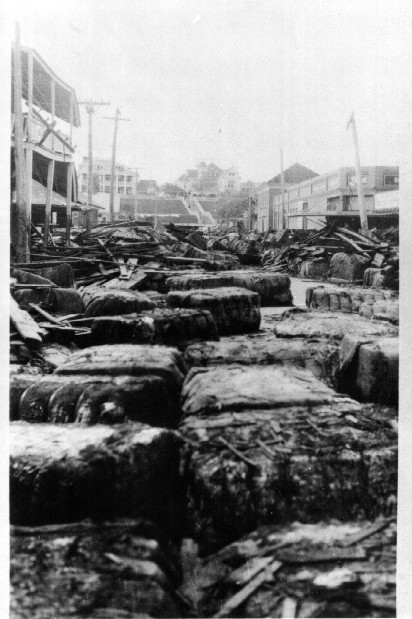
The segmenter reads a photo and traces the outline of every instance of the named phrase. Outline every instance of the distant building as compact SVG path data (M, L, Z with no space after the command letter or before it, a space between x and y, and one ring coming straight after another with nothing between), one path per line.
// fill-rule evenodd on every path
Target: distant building
M176 184L179 187L190 193L195 193L199 195L215 195L226 192L233 193L240 191L240 174L234 166L227 169L222 169L214 163L207 164L203 161L194 169L189 169L177 179Z
M222 170L218 180L218 186L221 193L227 192L231 193L235 193L240 191L241 182L241 178L239 172L233 166L225 170Z
M278 210L275 217L274 208L274 197L281 193L281 173L261 185L256 189L258 201L257 212L257 228L259 232L265 232L272 229L278 229L282 228L282 222L279 218ZM317 173L296 162L284 171L284 177L285 189L293 186L300 182L305 181L318 176Z
M292 186L285 191L285 207L288 229L317 229L326 223L326 217L336 219L359 218L359 209L355 168L343 167ZM395 166L362 166L361 170L364 189L366 211L369 217L380 217L379 212L395 207L399 186L399 168ZM281 195L276 195L273 202L273 217L275 222L281 222L282 204ZM379 197L388 191L388 198ZM278 229L279 224L274 227Z
M115 181L115 193L119 195L134 195L136 182L139 181L140 177L137 171L122 164L116 164ZM93 158L94 193L102 192L110 194L111 172L111 159L101 159ZM88 157L83 157L82 163L78 167L80 192L87 193L88 189Z
M143 179L138 182L137 187L137 196L158 196L160 191L156 181L152 179Z

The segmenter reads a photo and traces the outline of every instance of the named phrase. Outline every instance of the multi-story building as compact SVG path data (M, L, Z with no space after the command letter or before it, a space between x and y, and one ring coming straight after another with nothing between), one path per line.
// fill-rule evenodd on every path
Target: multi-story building
M355 168L343 167L326 174L321 175L287 188L284 198L286 226L291 229L305 229L318 228L325 223L327 216L347 218L359 216L356 173ZM364 190L366 211L371 216L375 211L376 196L383 192L393 191L399 189L399 168L395 166L362 166L361 171ZM280 193L273 199L273 214L274 228L278 229L282 228L282 197Z
M218 180L218 184L219 192L224 193L224 192L235 193L240 191L241 182L241 178L239 173L236 168L232 166L228 169L222 170Z
M176 181L176 185L189 193L195 193L199 195L217 194L226 192L235 193L240 190L240 174L234 166L227 169L222 169L214 163L207 164L203 161L194 169L188 169L185 174L181 175Z
M118 163L116 164L115 179L115 193L119 195L134 195L136 184L140 178L137 170ZM93 187L95 193L101 192L110 193L111 171L111 159L101 159L93 158ZM79 166L79 182L81 193L87 193L88 187L88 157L83 157L82 163Z
M278 229L283 226L280 221L274 215L274 200L277 195L281 194L281 173L261 185L256 189L258 201L257 212L257 228L259 232L265 232L272 229ZM284 171L284 179L285 189L293 186L297 183L308 180L317 176L317 173L296 162Z

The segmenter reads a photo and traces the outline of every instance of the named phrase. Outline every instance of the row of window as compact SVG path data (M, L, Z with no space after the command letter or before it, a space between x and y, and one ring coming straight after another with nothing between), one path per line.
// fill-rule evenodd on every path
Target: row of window
M117 189L117 193L120 194L133 195L133 187L126 187L126 192L124 187L118 187ZM82 192L85 193L89 190L88 189L87 185L82 185ZM104 192L106 193L110 193L110 186L104 186Z
M131 175L116 175L116 180L119 182L123 182L126 180L127 183L131 183L134 182L134 177ZM110 174L106 175L104 175L104 179L106 182L110 182L111 178ZM88 174L84 173L82 175L82 180L86 182L87 182L88 178ZM103 180L103 175L96 175L96 177L101 183Z

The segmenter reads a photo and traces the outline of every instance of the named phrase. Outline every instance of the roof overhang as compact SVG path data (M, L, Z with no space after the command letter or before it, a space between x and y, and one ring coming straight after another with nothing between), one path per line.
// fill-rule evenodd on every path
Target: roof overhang
M71 120L75 127L80 127L80 115L75 90L61 79L57 75L34 49L26 47L21 47L22 76L22 89L23 97L27 102L28 98L28 61L30 54L33 59L33 104L51 114L52 112L52 90L51 83L55 82L55 116L60 119L70 124Z

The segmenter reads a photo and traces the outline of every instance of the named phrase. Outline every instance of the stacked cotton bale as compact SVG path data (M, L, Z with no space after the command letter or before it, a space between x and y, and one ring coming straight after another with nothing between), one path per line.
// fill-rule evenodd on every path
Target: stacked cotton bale
M178 535L180 527L177 517L179 492L178 465L178 441L170 431L134 423L115 428L101 425L90 427L76 425L30 424L22 422L12 422L10 430L10 520L12 524L27 526L75 521L87 518L103 521L115 517L145 518L156 522L168 532Z
M168 540L155 525L140 520L118 519L98 524L86 521L50 526L26 527L15 526L11 528L10 574L11 590L10 611L12 617L29 617L33 619L55 619L59 617L89 617L109 619L124 619L134 617L185 617L185 607L174 591L181 581L181 570L176 545Z
M12 382L11 397L13 418L31 422L78 423L92 425L97 423L114 424L129 420L147 423L153 426L164 427L175 427L180 416L179 398L185 372L182 356L176 349L162 346L108 345L89 348L73 354L51 374L38 380L16 379Z
M274 332L278 337L285 338L318 338L341 341L347 333L360 336L375 337L391 335L398 335L399 331L397 327L388 322L380 321L371 321L357 314L348 315L341 312L326 312L322 313L314 312L290 315L286 318L276 323L274 328Z
M389 320L396 315L396 306L397 294L390 290L367 289L326 286L318 286L314 287L308 287L306 293L306 304L308 307L322 311L341 311L345 313L359 313L367 318L372 318L375 313L375 305L376 307L376 313L380 315L387 313ZM385 319L383 315L379 317Z
M280 306L293 304L293 298L290 289L290 278L286 274L251 271L232 271L229 273L209 274L202 273L198 274L193 274L177 275L170 278L167 282L171 290L187 290L217 288L231 286L245 288L259 294L261 306Z
M370 259L358 254L349 254L340 252L333 255L330 260L330 277L341 280L347 280L348 282L362 280L364 275L365 270L369 265Z
M258 330L261 321L259 295L244 288L230 287L223 287L203 290L173 291L169 292L166 298L168 305L173 308L181 308L200 309L210 311L216 322L219 335L239 334Z
M326 340L310 341L303 339L286 340L270 333L256 335L252 338L248 336L238 336L234 338L226 338L219 342L208 342L200 344L194 344L186 348L184 355L185 362L189 368L194 367L225 366L236 364L245 365L274 365L298 367L310 370L316 378L325 382L330 386L336 388L339 368L339 347L335 342Z
M92 325L91 340L92 344L99 345L115 343L155 344L184 347L190 342L208 340L218 340L217 326L214 319L210 312L205 310L173 309L164 308L140 313L121 316L107 316L95 318Z
M184 417L179 428L184 440L182 470L187 481L187 500L190 523L204 553L231 542L255 527L269 522L287 520L316 521L327 516L347 519L363 514L373 517L385 510L396 494L397 480L397 435L391 425L396 411L362 405L332 390L315 379L310 372L290 367L242 366L228 366L223 373L221 367L194 368L188 373L182 393Z
M86 317L127 314L152 309L156 306L145 294L135 291L108 289L95 286L90 286L83 289L81 293L85 307L84 313Z
M394 406L398 405L399 353L399 337L382 337L378 338L357 336L349 333L343 339L341 349L341 367L339 375L339 385L341 389L360 400L366 402L375 402Z

